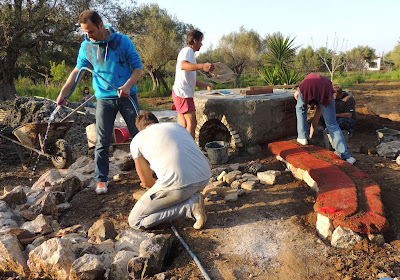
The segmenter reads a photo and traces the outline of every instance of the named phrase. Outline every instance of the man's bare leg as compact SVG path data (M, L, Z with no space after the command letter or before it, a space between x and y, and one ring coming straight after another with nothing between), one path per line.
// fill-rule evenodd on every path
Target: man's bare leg
M184 114L178 114L178 121L177 119L178 124L179 124L185 128L187 127L187 124L185 119Z
M183 114L186 124L186 128L189 133L190 133L194 140L195 138L195 129L197 125L196 114L196 112L194 111L190 111L184 114Z

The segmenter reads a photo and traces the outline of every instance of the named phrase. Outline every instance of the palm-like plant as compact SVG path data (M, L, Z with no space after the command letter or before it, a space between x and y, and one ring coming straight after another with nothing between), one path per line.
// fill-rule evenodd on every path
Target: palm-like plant
M265 67L258 71L261 77L267 85L287 84L293 84L299 81L302 77L292 67L298 46L293 46L294 42L294 37L292 40L289 36L285 37L279 32L267 37L265 41L267 51L264 57L265 63Z
M265 42L267 50L265 57L265 61L267 65L274 66L279 66L279 68L285 68L289 67L294 61L295 56L298 46L293 46L295 38L291 39L290 36L285 37L279 32L272 35L268 36Z

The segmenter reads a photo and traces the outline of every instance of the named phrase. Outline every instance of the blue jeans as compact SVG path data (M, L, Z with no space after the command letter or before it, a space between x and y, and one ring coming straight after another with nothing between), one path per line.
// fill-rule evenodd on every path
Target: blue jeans
M335 99L332 96L331 100L326 107L320 104L319 105L321 108L325 123L329 133L332 137L333 147L342 159L346 159L350 157L345 141L344 137L336 119ZM298 139L307 139L309 134L308 126L307 121L307 112L308 106L304 102L301 92L300 93L297 102L296 107L297 125Z
M95 157L95 163L96 163L94 180L97 182L107 182L109 171L109 149L113 132L115 119L118 112L119 111L123 117L127 125L131 137L133 138L138 132L138 131L135 125L136 117L136 112L133 104L134 102L139 110L137 95L130 95L132 96L115 99L97 99L96 120L96 134Z

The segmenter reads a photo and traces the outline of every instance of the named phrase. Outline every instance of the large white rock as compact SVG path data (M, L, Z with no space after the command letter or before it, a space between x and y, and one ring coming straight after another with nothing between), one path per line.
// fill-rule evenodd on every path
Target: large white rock
M91 182L94 176L95 164L94 160L88 157L84 156L82 156L77 159L68 169L66 175L74 175L80 179L84 186L85 187L87 187Z
M39 233L46 234L52 232L53 230L50 224L51 224L49 220L42 214L39 214L36 219L32 221L25 222L21 227L21 228L29 231L32 233Z
M1 200L0 201L0 212L5 212L10 211L10 208L5 201Z
M135 253L135 256L139 256L139 249L141 242L154 236L156 235L152 233L143 232L132 229L127 229L122 232L116 237L117 242L115 242L115 248L117 252L124 250L130 251Z
M242 175L242 179L246 181L254 181L258 183L259 182L259 178L258 177L254 175L249 173L246 173Z
M100 219L94 223L89 229L88 232L88 236L92 238L92 240L104 241L108 239L114 239L117 235L117 233L114 227L114 225L110 220L104 219Z
M50 215L54 217L57 215L57 208L56 206L57 202L56 198L52 192L43 192L41 196L29 209L37 214L41 213L45 215Z
M18 225L15 220L8 218L0 218L0 234L6 234L9 230L14 228L18 228Z
M28 273L28 268L27 263L22 250L22 247L17 237L11 234L6 234L4 235L0 235L0 267L2 271L11 271L16 273L22 276L26 276Z
M333 232L331 241L331 245L336 248L342 249L346 249L351 247L362 240L362 237L350 229L339 226Z
M51 169L45 173L33 184L32 188L33 190L37 190L44 191L46 187L50 187L51 186L56 182L62 178L62 176L58 169Z
M17 186L10 191L6 191L6 189L4 189L5 191L3 195L1 197L0 195L0 199L4 201L10 206L12 206L16 205L23 204L25 203L27 199L26 194L23 187L21 186Z
M223 176L223 181L228 184L230 184L238 177L236 176L241 176L242 174L242 172L238 170L233 170L235 171L232 171L228 173Z
M334 229L333 222L332 220L331 220L327 217L318 213L317 215L316 228L317 234L321 239L325 240L330 237L331 237Z
M128 276L127 265L129 261L129 260L137 256L135 252L123 250L117 253L114 258L113 262L111 266L110 278L111 280L128 279L129 275Z
M101 257L96 255L90 254L85 254L85 255L75 260L72 265L70 272L70 280L78 280L83 279L90 280L101 279L105 271L105 267L100 259Z
M241 188L245 190L252 190L256 188L257 182L258 181L245 181L247 182L243 182L241 185Z
M381 156L391 158L396 158L397 155L398 157L400 150L400 141L392 141L390 142L384 142L378 145L377 148L377 152L379 156Z
M70 174L65 177L61 179L56 182L50 187L46 187L45 191L49 191L56 192L56 191L65 193L65 199L67 202L71 200L74 195L83 189L84 186L81 180L76 176L72 174Z
M33 277L47 277L52 279L63 280L68 279L70 271L72 265L75 260L75 255L72 249L72 245L70 241L66 239L53 238L44 242L39 246L30 252L28 261L27 263L31 271Z
M281 173L280 171L272 170L267 170L269 171L259 172L258 171L257 176L261 183L267 184L269 185L273 185L275 182L277 176L281 175Z

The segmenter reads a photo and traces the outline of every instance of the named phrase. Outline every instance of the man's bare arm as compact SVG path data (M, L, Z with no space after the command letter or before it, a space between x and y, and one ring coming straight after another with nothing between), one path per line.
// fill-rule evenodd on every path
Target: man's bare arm
M150 169L148 161L145 158L141 157L139 158L134 160L137 173L141 181L143 186L146 188L150 188L155 184L155 180L152 175L152 170Z

